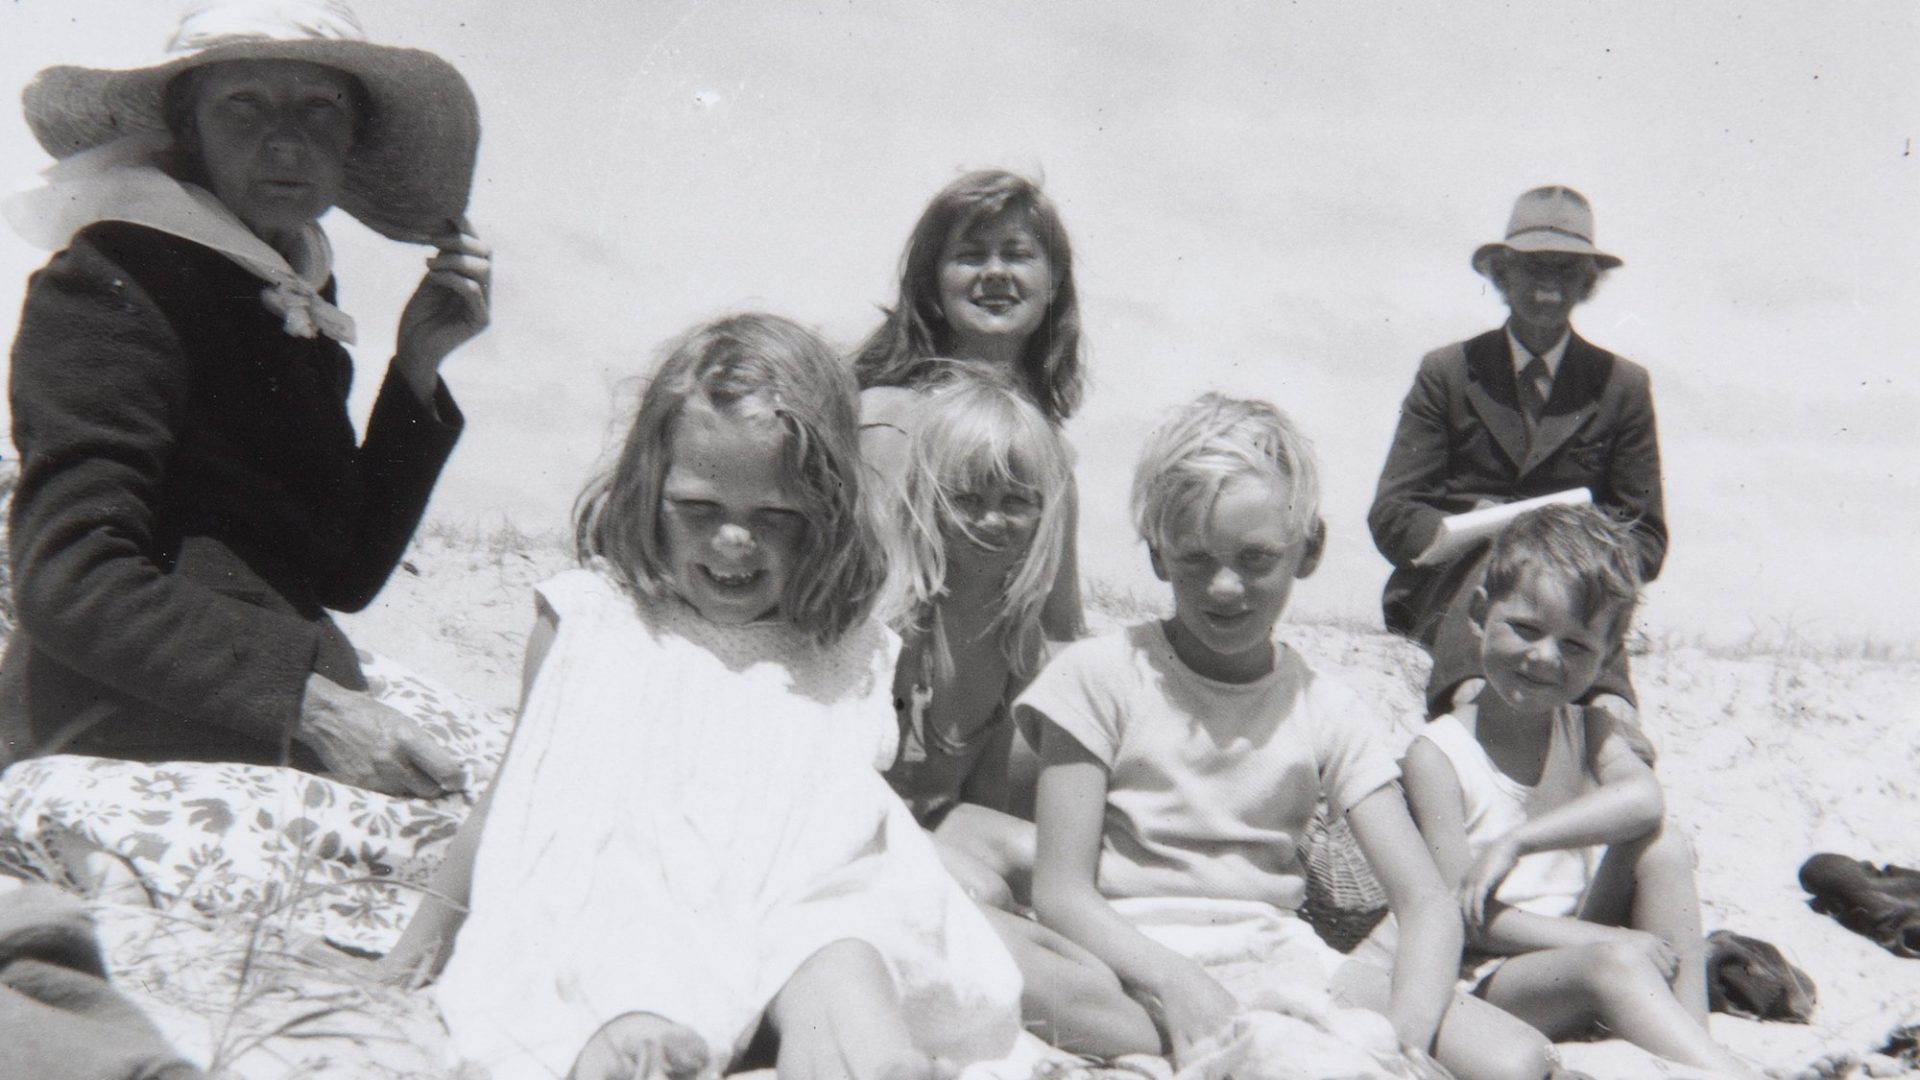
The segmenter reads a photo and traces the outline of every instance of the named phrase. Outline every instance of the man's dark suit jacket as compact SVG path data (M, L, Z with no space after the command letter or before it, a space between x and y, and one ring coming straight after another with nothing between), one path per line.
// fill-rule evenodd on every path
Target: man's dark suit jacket
M1473 509L1482 498L1501 504L1584 486L1597 504L1630 518L1645 580L1659 573L1667 545L1659 454L1649 376L1643 368L1572 335L1530 445L1517 394L1517 380L1505 329L1497 329L1426 355L1405 402L1368 518L1375 545L1395 566L1383 593L1383 612L1388 628L1432 644L1437 625L1463 584L1485 555L1485 543L1440 566L1416 567L1413 560L1431 543L1444 516Z

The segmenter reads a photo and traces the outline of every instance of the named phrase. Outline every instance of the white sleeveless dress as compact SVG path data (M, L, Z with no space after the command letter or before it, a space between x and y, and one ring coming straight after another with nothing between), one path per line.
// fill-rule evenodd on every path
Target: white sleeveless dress
M944 870L931 843L878 773L893 759L897 734L890 694L898 639L872 621L823 649L782 623L718 628L678 601L636 601L600 574L575 570L539 589L558 621L558 634L531 691L496 786L472 876L471 910L436 993L459 1051L503 1079L564 1075L586 1040L606 1021L631 1010L655 1013L699 1032L720 1068L742 1050L774 995L810 954L843 938L869 942L886 959L922 1050L961 1062L1003 1056L1018 1030L1019 975L990 926Z

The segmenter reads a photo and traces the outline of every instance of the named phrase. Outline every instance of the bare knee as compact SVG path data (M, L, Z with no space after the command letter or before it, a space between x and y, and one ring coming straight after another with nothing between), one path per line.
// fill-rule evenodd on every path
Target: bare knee
M1647 839L1635 862L1636 876L1644 877L1650 873L1693 875L1698 864L1694 845L1673 819L1667 818L1662 821L1654 834Z
M970 855L1004 878L1012 878L1031 871L1036 853L1035 829L1032 824L999 811L969 803L963 803L952 809L934 831L937 839Z
M1609 942L1584 947L1584 962L1578 965L1580 987L1596 1002L1603 1000L1611 993L1630 988L1645 987L1650 979L1664 984L1667 980L1646 950L1634 944Z
M1016 822L1001 831L1000 842L1001 854L1010 876L1031 873L1037 858L1036 828L1026 822Z
M897 996L891 975L884 960L872 944L862 940L847 938L831 942L810 955L794 972L775 999L776 1007L785 998L808 1002L824 999L829 1000L851 988L890 997Z

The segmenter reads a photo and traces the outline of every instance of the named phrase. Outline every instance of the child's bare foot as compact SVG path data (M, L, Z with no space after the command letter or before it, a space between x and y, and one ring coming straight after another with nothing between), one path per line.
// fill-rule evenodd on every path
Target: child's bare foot
M780 1039L776 1068L779 1080L946 1080L953 1071L913 1047L899 996L879 954L865 942L848 940L833 943L813 955L795 972L775 1000L769 1012Z
M694 1080L709 1072L710 1057L702 1037L688 1028L651 1013L626 1013L604 1024L587 1042L568 1073L567 1080Z

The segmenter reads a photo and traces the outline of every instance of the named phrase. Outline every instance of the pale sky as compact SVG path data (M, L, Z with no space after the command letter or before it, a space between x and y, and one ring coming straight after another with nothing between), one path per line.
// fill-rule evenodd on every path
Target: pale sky
M998 165L1043 176L1073 235L1094 387L1067 432L1080 451L1085 569L1144 591L1154 587L1140 546L1123 539L1126 477L1144 430L1161 410L1208 388L1268 398L1292 412L1319 443L1333 543L1326 567L1294 594L1300 609L1374 619L1386 569L1363 522L1401 397L1423 352L1498 324L1505 311L1467 263L1475 246L1499 238L1514 195L1541 182L1574 185L1595 202L1599 245L1626 260L1575 318L1581 333L1652 371L1665 461L1673 549L1644 616L1649 630L1736 638L1752 630L1920 644L1920 356L1899 313L1920 299L1919 6L1908 3L1149 4L1136 2L556 3L365 1L356 6L375 39L438 50L467 73L481 104L485 133L471 217L498 251L495 326L445 368L470 424L431 508L434 516L556 530L615 424L613 387L643 371L657 343L693 322L731 309L764 308L799 318L851 347L892 301L896 259L925 200L964 169ZM17 87L50 63L134 66L155 60L177 9L153 0L11 0L0 8L0 86ZM366 408L424 251L390 243L332 214L343 305L361 322L359 408ZM15 110L0 116L0 186L22 188L46 161ZM0 235L0 332L10 340L25 277L46 255Z

